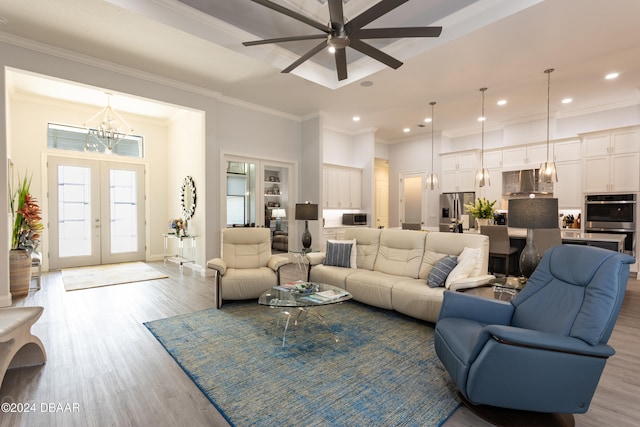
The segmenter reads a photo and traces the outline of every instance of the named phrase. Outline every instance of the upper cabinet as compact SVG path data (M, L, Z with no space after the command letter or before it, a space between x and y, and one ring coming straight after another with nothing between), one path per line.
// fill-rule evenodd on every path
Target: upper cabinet
M323 207L331 209L360 209L362 205L362 170L359 169L325 164L323 168L324 190L323 194L324 198Z
M539 168L542 163L546 162L547 158L547 144L533 144L533 145L502 149L502 166L510 170L519 169L532 169ZM549 154L552 154L553 146L552 144L549 148Z
M582 152L583 156L582 165L583 187L585 193L630 192L640 191L640 128L628 128L582 135Z
M441 156L442 168L442 191L444 192L475 191L475 176L478 165L478 154L475 150L473 151L447 154Z

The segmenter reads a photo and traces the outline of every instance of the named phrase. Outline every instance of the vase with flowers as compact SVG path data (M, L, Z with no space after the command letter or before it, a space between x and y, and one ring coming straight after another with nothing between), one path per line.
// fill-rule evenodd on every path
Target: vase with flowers
M176 237L186 236L186 221L183 220L183 218L176 218L169 221L169 227L172 233L176 235Z
M477 198L474 203L469 203L464 205L468 212L475 217L478 226L483 225L489 225L494 218L496 201L489 202L486 198Z
M36 198L30 194L31 177L24 176L21 180L19 176L17 188L10 188L11 199L10 206L13 221L11 239L10 264L10 288L12 296L23 296L28 294L31 276L31 253L36 250L40 242L40 234L43 230L42 215L41 209Z

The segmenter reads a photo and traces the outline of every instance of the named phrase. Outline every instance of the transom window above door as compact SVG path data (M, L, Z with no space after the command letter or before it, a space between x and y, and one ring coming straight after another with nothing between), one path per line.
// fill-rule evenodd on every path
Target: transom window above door
M98 137L90 133L91 129L58 124L48 123L48 129L47 144L48 148L85 152L98 152L103 153L107 152L105 145L99 143L96 139ZM143 142L143 136L127 135L114 146L110 153L115 155L142 158L144 157Z

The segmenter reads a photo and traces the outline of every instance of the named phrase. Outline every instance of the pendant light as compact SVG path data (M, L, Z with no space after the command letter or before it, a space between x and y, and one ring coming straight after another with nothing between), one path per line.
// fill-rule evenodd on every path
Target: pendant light
M431 169L431 173L427 176L426 181L426 188L432 190L438 189L439 182L437 174L434 171L434 147L435 143L434 136L434 107L436 103L435 101L430 102L431 108Z
M482 94L482 111L481 117L477 120L481 121L482 126L481 131L481 151L480 155L481 159L481 167L478 171L476 175L476 185L480 187L489 186L490 184L490 179L489 172L484 167L484 125L486 117L485 116L485 92L488 88L484 87L479 89Z
M539 172L539 182L553 183L558 181L556 167L555 162L551 161L549 156L550 146L550 76L554 69L553 68L543 71L548 75L547 96L547 133L546 137L547 141L547 158L546 162L541 164Z

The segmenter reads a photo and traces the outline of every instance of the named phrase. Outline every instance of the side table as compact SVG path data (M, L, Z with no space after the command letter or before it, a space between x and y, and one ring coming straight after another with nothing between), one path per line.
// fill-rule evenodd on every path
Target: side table
M187 263L195 263L195 257L196 235L176 236L175 234L163 233L164 241L164 251L163 255L164 263L168 261L178 264L180 273L183 273L183 265ZM176 253L172 255L169 252L169 240L177 240L177 244ZM189 241L189 252L187 257L184 251L185 241Z
M486 286L477 287L464 290L463 292L473 295L481 296L485 298L494 299L505 301L509 301L517 295L524 286L520 278L514 277L501 277L493 280Z

